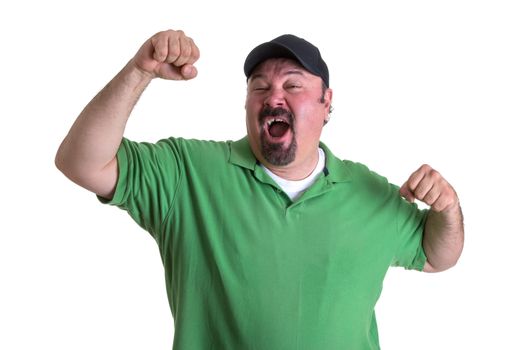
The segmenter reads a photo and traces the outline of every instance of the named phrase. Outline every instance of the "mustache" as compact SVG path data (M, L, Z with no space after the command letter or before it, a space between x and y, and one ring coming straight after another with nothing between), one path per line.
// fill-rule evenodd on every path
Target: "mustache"
M259 122L262 123L264 122L264 118L269 117L284 117L290 125L292 125L294 120L294 115L288 110L284 108L280 107L273 108L269 106L265 106L261 111L259 114Z

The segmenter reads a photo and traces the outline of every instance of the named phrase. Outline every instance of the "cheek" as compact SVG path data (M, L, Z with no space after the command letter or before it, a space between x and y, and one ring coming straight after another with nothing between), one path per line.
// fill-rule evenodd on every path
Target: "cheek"
M325 112L322 104L313 102L314 103L307 103L295 105L298 107L293 109L296 116L298 122L308 125L312 127L316 128L320 125L322 126L323 122L325 118Z
M245 104L246 108L252 108L256 106L262 105L264 102L264 96L260 95L262 94L248 93L246 96Z
M319 139L321 133L323 128L324 122L324 113L323 109L318 106L314 105L303 105L302 108L296 109L296 126L295 126L297 137L306 141L315 140Z
M255 99L253 98L247 97L245 102L245 106L246 114L249 117L257 116L261 108L261 104Z
M248 106L246 109L246 125L247 131L249 135L254 135L258 134L259 130L258 114L255 109L250 109Z

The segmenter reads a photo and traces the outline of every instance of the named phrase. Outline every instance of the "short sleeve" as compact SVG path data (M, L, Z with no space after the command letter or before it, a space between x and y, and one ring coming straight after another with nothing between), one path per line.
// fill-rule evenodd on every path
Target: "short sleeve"
M428 211L419 209L415 203L410 203L399 196L398 210L396 218L399 243L396 253L391 265L403 267L407 269L422 270L427 259L422 245L424 229Z
M178 149L177 139L170 139L162 140L154 144L150 143L137 143L124 138L119 148L117 155L118 168L119 174L115 194L111 200L98 197L102 203L113 205L127 211L132 218L142 227L156 237L171 206L180 180L180 159Z

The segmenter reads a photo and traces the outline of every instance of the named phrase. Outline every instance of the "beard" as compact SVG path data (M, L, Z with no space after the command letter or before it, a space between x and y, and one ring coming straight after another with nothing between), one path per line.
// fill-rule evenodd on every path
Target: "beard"
M294 117L292 113L286 109L278 107L276 108L267 107L263 109L259 115L260 134L261 152L263 157L271 164L277 166L284 166L289 164L294 161L296 155L297 145L294 128ZM282 142L271 142L265 135L264 119L269 116L283 118L288 122L290 130L292 134L292 139L289 145L287 146Z

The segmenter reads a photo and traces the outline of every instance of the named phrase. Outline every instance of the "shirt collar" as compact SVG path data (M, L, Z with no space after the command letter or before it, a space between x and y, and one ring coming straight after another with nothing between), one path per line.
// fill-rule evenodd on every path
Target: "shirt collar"
M324 143L320 142L320 146L325 153L326 159L326 166L324 172L326 176L326 179L332 182L346 182L351 181L351 172L349 167L345 163L345 162L334 156L327 146ZM235 165L243 167L254 171L258 162L251 149L247 135L245 137L230 144L230 155L229 162Z
M236 165L249 169L254 170L257 163L257 160L254 155L249 144L248 136L245 137L235 142L231 142L230 147L230 155L229 162Z

